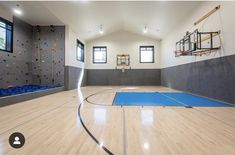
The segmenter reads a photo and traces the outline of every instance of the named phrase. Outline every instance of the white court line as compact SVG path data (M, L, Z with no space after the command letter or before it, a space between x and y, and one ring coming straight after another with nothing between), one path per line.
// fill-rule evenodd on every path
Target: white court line
M227 123L227 122L222 120L218 118L213 115L212 115L208 112L197 108L195 107L191 108L194 109L211 117L214 118L214 119L219 121L231 127L235 128L235 125L233 125L229 123ZM184 103L173 98L169 96L163 94L159 92L158 93L162 94L162 95L167 97L181 104L188 106L189 105L184 104Z

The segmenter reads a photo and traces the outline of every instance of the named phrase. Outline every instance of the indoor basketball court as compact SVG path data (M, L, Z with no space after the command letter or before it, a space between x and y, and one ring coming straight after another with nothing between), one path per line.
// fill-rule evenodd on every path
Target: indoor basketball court
M234 33L235 22L233 18L235 2L214 1L0 1L0 139L0 155L131 155L235 155L235 59Z

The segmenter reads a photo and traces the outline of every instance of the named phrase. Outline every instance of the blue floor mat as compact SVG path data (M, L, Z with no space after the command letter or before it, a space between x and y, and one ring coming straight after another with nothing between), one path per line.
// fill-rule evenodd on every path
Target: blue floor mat
M45 90L53 88L62 87L58 85L45 86L33 85L25 85L23 86L19 86L8 88L0 88L0 97L8 96L13 95L21 94L25 93L38 91L43 90Z
M190 106L199 106L218 107L233 107L232 105L223 103L218 101L212 100L205 98L186 93L178 93L166 92L162 93L152 92L117 92L114 101L113 100L113 105L124 106Z
M202 97L186 93L171 93L165 92L167 93L161 93L164 95L168 96L168 97L178 101L179 102L189 106L200 106L217 107L233 107L232 105L217 101Z
M151 92L117 92L113 104L113 105L124 106L183 106L182 104L171 99L160 94L161 93Z

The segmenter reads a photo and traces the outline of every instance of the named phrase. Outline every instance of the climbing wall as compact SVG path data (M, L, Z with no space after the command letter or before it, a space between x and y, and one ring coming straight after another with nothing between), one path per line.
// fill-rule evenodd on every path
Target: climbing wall
M34 26L33 29L33 40L32 61L31 65L32 79L32 83L38 85L64 85L64 69L65 47L65 27L63 26Z
M13 42L13 51L12 53L0 51L0 88L5 88L32 84L46 86L57 85L64 86L64 62L65 54L65 26L33 26L15 17L14 17L13 21L14 25Z
M12 53L1 51L0 52L0 88L7 88L7 87L23 85L30 84L32 83L32 78L29 68L30 70L30 66L32 55L32 50L33 36L32 38L33 27L30 25L19 19L14 17L13 21L14 21L13 49L13 53Z

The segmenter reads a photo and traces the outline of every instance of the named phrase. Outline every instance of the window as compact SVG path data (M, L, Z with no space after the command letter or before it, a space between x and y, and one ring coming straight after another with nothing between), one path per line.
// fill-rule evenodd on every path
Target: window
M140 63L154 63L154 46L140 46Z
M0 17L0 49L1 51L12 52L13 42L13 27L12 23Z
M93 47L93 63L107 63L107 47L103 46L101 47Z
M78 60L82 62L84 62L84 44L78 40L77 41L77 50L76 48L77 56L76 54L77 60Z

